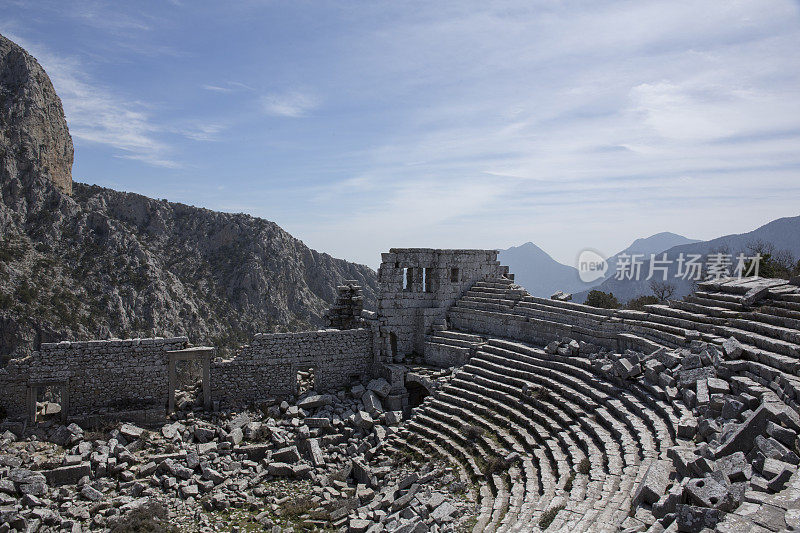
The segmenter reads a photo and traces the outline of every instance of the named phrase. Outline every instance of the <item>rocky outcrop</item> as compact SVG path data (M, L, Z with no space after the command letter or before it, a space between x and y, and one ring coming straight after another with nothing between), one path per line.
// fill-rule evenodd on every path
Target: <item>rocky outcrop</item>
M0 355L28 353L42 342L116 337L189 336L194 342L233 347L249 340L254 333L323 326L323 313L336 298L336 287L344 280L354 280L364 287L365 306L375 306L376 274L370 268L336 259L310 249L272 222L242 214L228 214L72 182L70 173L73 151L61 104L39 63L18 46L0 36L0 259Z
M228 214L77 183L72 197L63 194L50 183L39 180L39 190L27 190L18 178L5 182L0 200L0 258L0 354L24 353L44 342L93 338L186 335L196 342L232 347L248 341L254 333L301 329L324 324L323 314L336 297L336 287L344 280L355 280L364 287L365 306L375 306L376 274L369 268L313 251L274 223L244 214Z
M39 175L49 178L61 191L70 194L72 190L73 145L67 126L61 102L44 70L34 58L18 45L0 35L0 178L4 183L9 176L19 176L25 181Z

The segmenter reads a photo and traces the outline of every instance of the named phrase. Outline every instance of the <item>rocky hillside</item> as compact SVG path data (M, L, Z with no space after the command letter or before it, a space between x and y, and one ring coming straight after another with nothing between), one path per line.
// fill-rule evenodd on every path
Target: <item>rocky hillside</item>
M0 355L25 353L44 341L162 335L188 335L193 342L229 346L247 341L254 332L323 325L322 313L335 298L335 286L345 279L359 280L364 286L365 306L373 307L377 282L374 270L311 250L274 223L242 214L228 214L71 182L72 146L61 104L41 66L20 47L0 36L0 273Z

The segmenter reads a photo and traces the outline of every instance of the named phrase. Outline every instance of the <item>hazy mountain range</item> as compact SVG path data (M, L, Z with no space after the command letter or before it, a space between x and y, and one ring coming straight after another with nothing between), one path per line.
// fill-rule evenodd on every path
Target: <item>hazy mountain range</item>
M702 241L667 232L659 233L646 238L637 239L628 247L609 258L605 277L590 283L581 282L576 267L562 264L556 261L540 248L531 242L501 251L499 257L502 263L509 266L517 283L526 288L531 294L542 297L548 297L558 290L572 293L574 302L583 302L590 290L595 289L613 293L623 303L639 296L651 294L650 283L646 278L650 268L649 256L667 253L667 259L674 262L667 269L667 281L676 285L675 299L692 292L693 283L676 276L678 267L677 260L680 255L701 254L704 260L708 254L718 252L734 255L748 252L748 246L758 241L772 244L776 250L785 250L800 258L800 216L778 219L745 234L732 234L706 241ZM640 280L620 280L615 277L619 257L623 254L643 254Z

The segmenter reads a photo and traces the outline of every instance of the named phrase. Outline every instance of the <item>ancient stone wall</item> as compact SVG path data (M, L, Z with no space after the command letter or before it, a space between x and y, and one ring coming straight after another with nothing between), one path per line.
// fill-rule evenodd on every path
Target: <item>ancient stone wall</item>
M424 350L425 336L437 320L443 320L447 309L478 280L500 277L508 273L508 269L499 265L496 250L451 250L412 248L393 249L382 255L382 263L378 271L380 289L377 309L380 326L382 360L386 362L413 352L422 354Z
M224 405L234 405L262 401L270 397L295 395L297 384L296 379L298 371L313 368L315 377L315 388L318 392L329 391L345 386L368 375L372 358L373 335L371 330L360 328L345 330L325 330L294 333L259 334L232 359L213 361L211 369L212 399Z
M65 396L62 400L69 416L112 410L127 410L166 407L168 398L168 351L185 348L189 340L185 337L50 343L42 344L41 349L24 358L11 360L8 365L0 370L0 404L5 407L10 418L24 418L30 414L29 396L35 388L52 387Z

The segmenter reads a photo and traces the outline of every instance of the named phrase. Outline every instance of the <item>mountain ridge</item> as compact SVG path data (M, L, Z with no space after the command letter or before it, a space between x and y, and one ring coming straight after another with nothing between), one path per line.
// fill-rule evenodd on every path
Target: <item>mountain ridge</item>
M699 241L669 232L661 232L650 236L636 239L632 244L607 259L608 269L604 277L591 282L582 282L577 268L558 262L542 249L530 241L523 244L500 251L499 258L502 263L509 266L515 277L515 282L524 287L533 295L547 298L557 291L572 293L586 292L599 285L614 274L619 256L623 254L641 253L648 254L661 252L677 243L686 244Z
M770 243L777 249L790 251L796 258L800 256L800 216L794 217L783 217L769 222L749 232L721 236L713 239L680 245L664 250L668 260L675 261L680 254L699 254L703 256L719 251L735 256L739 253L747 253L747 248L758 241ZM640 296L651 294L648 280L616 280L613 275L594 288L601 291L613 293L621 303ZM680 298L692 292L694 284L676 277L677 264L672 264L667 271L667 281L675 285L675 292L672 298ZM584 301L589 291L573 294L573 300L580 303ZM641 272L648 274L650 262L648 258L644 258L641 267Z
M60 101L41 65L19 46L0 35L0 229L0 356L21 355L36 349L41 342L129 337L188 335L193 342L231 348L248 341L254 333L324 326L323 313L336 298L336 286L346 279L356 279L364 288L365 306L374 306L378 278L372 269L314 251L273 222L243 214L224 213L72 181L72 143Z

